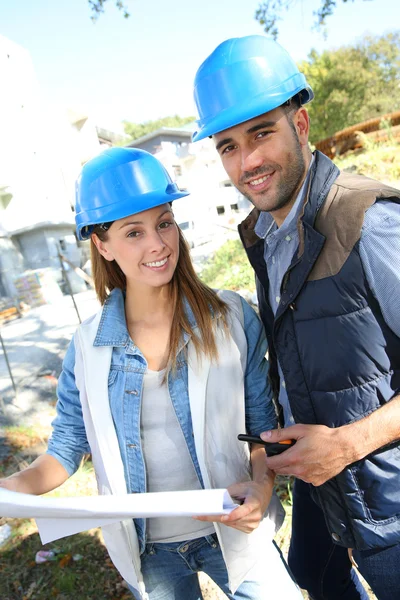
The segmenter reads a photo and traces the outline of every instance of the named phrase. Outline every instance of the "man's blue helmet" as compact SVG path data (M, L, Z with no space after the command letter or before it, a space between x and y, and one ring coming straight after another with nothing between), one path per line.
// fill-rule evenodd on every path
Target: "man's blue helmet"
M173 182L165 168L153 155L140 149L114 147L109 149L87 162L84 166L76 184L76 213L75 217L78 239L83 240L89 238L95 225L117 220L172 201L187 196L188 192L179 190L178 186Z
M199 116L198 122L199 130L193 134L193 141L197 141L225 130L275 109L297 94L301 95L301 103L305 104L313 99L314 95L304 76L299 70L287 51L271 38L259 34L245 37L229 39L220 44L198 69L195 79L194 96Z

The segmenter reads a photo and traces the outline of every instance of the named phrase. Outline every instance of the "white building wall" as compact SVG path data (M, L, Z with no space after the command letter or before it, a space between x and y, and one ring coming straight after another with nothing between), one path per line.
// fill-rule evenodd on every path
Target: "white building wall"
M48 221L56 223L69 222L73 223L74 182L81 166L76 150L71 126L66 115L46 105L41 95L31 59L26 50L4 37L0 35L0 78L2 85L0 100L0 186L8 186L13 198L8 206L1 215L1 221L6 230L12 232L42 222Z

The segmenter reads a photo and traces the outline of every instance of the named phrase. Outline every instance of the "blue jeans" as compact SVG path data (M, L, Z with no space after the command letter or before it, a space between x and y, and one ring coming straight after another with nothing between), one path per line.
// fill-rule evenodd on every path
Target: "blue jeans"
M353 555L360 572L367 581L374 592L378 600L392 600L400 598L400 543L394 546L363 551L354 551Z
M228 584L228 575L216 534L184 542L170 543L149 543L141 557L141 568L146 589L150 600L199 600L203 598L199 585L197 573L202 570L219 586L230 600L266 600L266 598L278 598L281 592L285 600L302 600L301 594L288 573L287 568L278 549L271 547L266 553L266 563L260 560L260 568L250 571L248 579L241 584L234 594L230 592ZM270 541L266 541L266 546L272 544Z
M311 485L296 479L293 492L292 535L288 559L289 566L299 586L308 591L311 600L368 600L368 596L350 562L347 549L333 543L327 527L322 510L313 500L310 494ZM400 597L400 544L392 547L365 551L354 551L353 555L361 573L373 590L378 600L394 600Z

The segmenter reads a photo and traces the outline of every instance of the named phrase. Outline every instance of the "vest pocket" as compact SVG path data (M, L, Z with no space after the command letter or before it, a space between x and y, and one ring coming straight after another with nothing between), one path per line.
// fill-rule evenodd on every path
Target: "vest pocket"
M351 468L352 475L358 488L358 498L362 505L367 520L375 524L381 524L400 519L399 477L400 469L400 445L397 441L395 447L393 444L385 449L380 449L367 457Z

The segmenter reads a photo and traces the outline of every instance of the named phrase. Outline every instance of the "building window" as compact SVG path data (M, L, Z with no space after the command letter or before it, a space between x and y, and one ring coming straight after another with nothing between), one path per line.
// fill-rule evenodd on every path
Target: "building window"
M231 203L230 207L233 212L237 212L239 211L238 204L236 203L232 204Z
M216 207L217 211L217 214L220 215L224 214L225 212L225 207L223 206L218 206Z
M182 176L182 169L181 165L173 165L172 168L173 168L175 177L179 177Z

